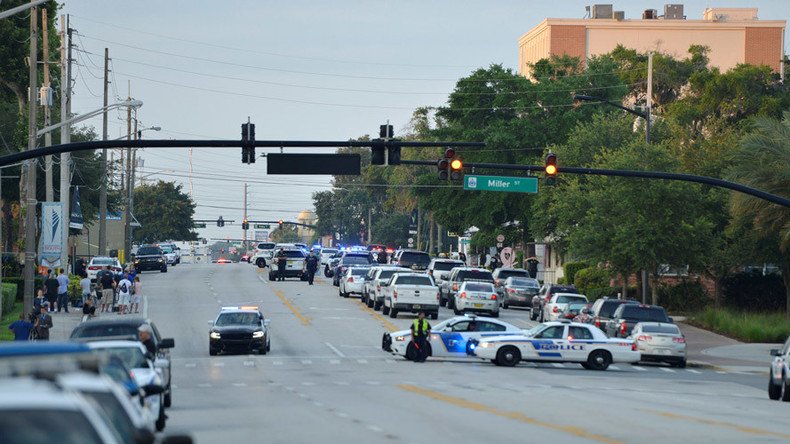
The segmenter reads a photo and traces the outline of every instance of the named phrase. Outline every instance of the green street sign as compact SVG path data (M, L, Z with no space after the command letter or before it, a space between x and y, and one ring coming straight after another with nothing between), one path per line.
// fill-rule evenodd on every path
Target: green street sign
M464 190L490 191L532 193L538 193L538 177L517 177L495 176L466 175L464 179Z
M270 229L270 224L254 224L254 228L257 229Z
M193 228L206 228L206 223L194 223L193 226Z

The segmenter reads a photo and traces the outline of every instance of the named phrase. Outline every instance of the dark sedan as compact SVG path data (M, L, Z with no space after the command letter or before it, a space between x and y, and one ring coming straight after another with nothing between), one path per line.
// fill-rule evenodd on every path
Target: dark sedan
M221 352L233 352L248 353L257 352L265 355L270 349L270 338L268 332L269 320L264 318L258 307L242 306L240 307L223 307L215 320L209 322L212 326L209 332L209 354L213 356Z

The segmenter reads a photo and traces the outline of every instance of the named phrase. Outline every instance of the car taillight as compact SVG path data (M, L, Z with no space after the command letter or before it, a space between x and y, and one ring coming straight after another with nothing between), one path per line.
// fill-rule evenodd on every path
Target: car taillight
M598 328L602 327L601 326L600 317L596 317L594 323L594 325Z
M347 282L352 283L354 282L354 278L353 277L349 277L347 280Z
M510 293L515 293L518 291L514 288L507 288L507 292Z
M381 288L381 285L377 284L376 287L376 288L379 292Z
M440 299L440 293L438 292L437 291L436 296L437 301L441 300Z
M397 299L398 294L397 291L393 291L393 298L396 299Z
M620 332L622 335L626 335L627 329L627 327L626 322L621 322L620 327Z
M638 351L636 342L633 342L631 347L632 351Z
M92 266L87 268L90 270L98 270L101 268L99 267Z
M648 341L652 340L652 337L647 335L641 335L636 339L639 341Z
M496 294L492 294L491 296L491 300L497 300L497 296Z
M554 306L552 310L554 314L555 313L558 313L559 311L557 306Z
M684 337L674 337L673 340L673 342L678 343L685 343L686 341Z
M460 294L460 298L462 298L462 299L467 297L467 296L466 292L461 292Z

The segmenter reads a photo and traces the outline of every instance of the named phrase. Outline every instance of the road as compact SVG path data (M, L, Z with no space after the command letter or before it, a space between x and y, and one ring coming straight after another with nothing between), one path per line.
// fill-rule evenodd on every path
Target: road
M407 328L412 318L405 314L396 319L386 318L362 305L358 299L342 299L329 281L320 278L313 287L297 280L269 283L264 272L249 264L187 264L171 268L167 274L145 273L141 276L148 301L147 314L157 323L164 336L176 338L173 353L173 406L169 411L168 429L190 430L199 443L262 442L300 443L325 442L359 442L372 443L507 442L519 437L528 441L575 442L788 442L790 435L786 427L790 404L768 401L764 373L732 373L699 368L676 369L658 365L615 365L605 372L586 371L577 365L523 364L511 369L480 362L430 360L420 365L387 354L379 348L383 331ZM222 305L258 304L272 323L272 348L269 355L208 356L208 321L213 319ZM527 311L505 310L501 319L523 327L531 326ZM441 309L440 320L452 316L451 310Z

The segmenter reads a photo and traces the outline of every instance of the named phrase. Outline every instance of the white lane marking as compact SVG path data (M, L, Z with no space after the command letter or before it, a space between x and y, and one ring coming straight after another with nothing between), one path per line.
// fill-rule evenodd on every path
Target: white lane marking
M324 404L320 402L316 401L317 402L313 402L314 406L319 407L323 407Z
M146 319L148 319L148 315L149 303L148 298L147 296L143 296L143 317Z
M349 414L342 412L336 412L336 415L339 417L344 418L348 418L349 416Z
M348 382L340 381L334 381L333 384L340 386L348 386L349 384Z
M565 368L564 364L560 363L552 363L553 366L557 368Z
M231 384L235 387L246 387L246 383L233 383Z
M335 347L330 343L329 342L325 342L325 345L330 348L333 352L339 356L339 357L344 358L346 357L340 350Z
M691 369L686 369L686 371L692 373L697 374L701 374L701 372L697 370Z
M299 393L298 395L300 398L307 399L308 397L309 396L303 393Z
M376 385L381 385L381 382L377 381L368 381L365 383L369 385L373 385L378 386Z
M212 385L207 383L202 383L198 384L198 387L204 388L208 388L212 387Z
M368 429L375 432L379 432L379 433L383 432L383 429L377 426L373 425L368 425L367 428Z
M614 365L610 365L609 368L610 369L617 371L618 371L622 370L618 367Z
M357 359L357 362L360 364L366 364L369 362L365 359Z
M727 372L723 371L716 371L717 374L727 374Z
M244 361L244 366L249 367L254 366L255 364L255 362L253 361Z
M301 363L304 365L308 365L312 364L312 361L310 360L301 360Z
M302 382L301 385L306 386L312 386L317 385L313 382Z
M283 365L283 362L281 361L275 361L274 360L273 365Z
M195 368L197 364L195 363L186 363L185 366L187 368Z
M333 359L329 361L330 363L331 364L336 365L340 364L341 361L339 360Z
M638 371L647 371L647 369L643 367L639 366L632 366L632 368Z
M675 370L669 369L670 368L661 367L657 367L661 370L665 372L671 373L675 373Z
M224 367L225 365L225 363L223 362L217 362L213 363L213 366L218 367Z

